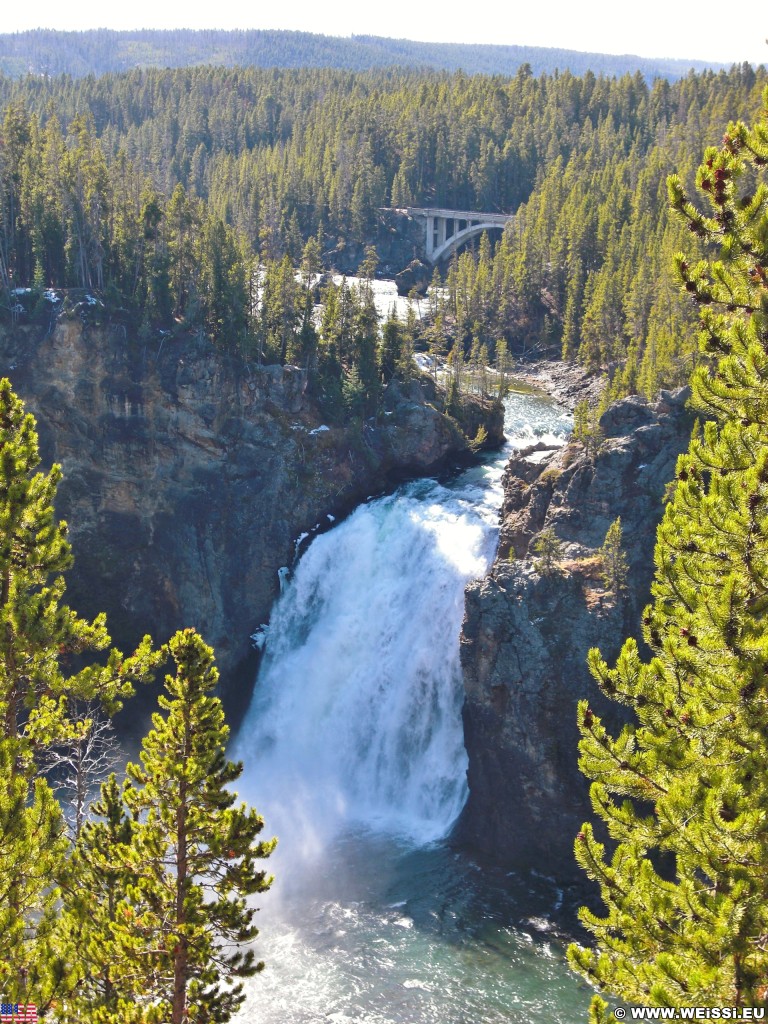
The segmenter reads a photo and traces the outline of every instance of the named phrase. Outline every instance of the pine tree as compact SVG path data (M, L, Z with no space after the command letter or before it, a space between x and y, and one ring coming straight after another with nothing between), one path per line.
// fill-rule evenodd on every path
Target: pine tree
M349 371L345 374L342 387L342 395L344 406L351 418L362 418L365 406L365 389L360 377L357 367L353 365Z
M126 1019L173 1024L229 1020L243 1000L241 980L264 967L245 946L258 935L246 897L268 890L272 880L257 863L272 852L276 840L258 840L264 821L255 811L239 803L228 787L241 775L242 765L227 761L224 754L228 733L220 700L210 695L218 679L212 651L193 629L178 632L168 644L177 672L164 680L167 693L158 700L165 713L153 715L153 728L142 743L141 764L129 764L122 799L130 817L124 816L113 779L103 787L100 811L105 821L85 827L80 856L96 880L77 911L90 959L87 992L94 998L75 1005L88 1019L104 1024L122 1024ZM126 1018L126 1008L134 1006L136 1017Z
M574 425L573 434L574 438L583 444L589 457L593 457L599 452L604 440L603 432L599 424L599 410L590 406L586 400L582 400L574 407Z
M361 279L361 286L367 299L372 291L372 285L379 262L378 254L374 245L366 245L365 250L364 259L358 270L358 275Z
M445 413L455 419L460 419L462 410L461 395L459 377L457 373L452 372L449 378L445 395Z
M602 575L605 587L616 596L626 589L628 566L627 558L622 546L622 530L620 516L609 527L603 544L600 550L600 556L602 563Z
M60 809L45 779L32 780L19 770L20 742L0 737L0 986L4 999L16 1002L34 1002L45 1007L57 985L60 975L58 958L52 947L52 935L57 915L59 893L56 883L61 879L69 846Z
M692 265L681 255L676 262L686 290L701 307L700 346L711 362L693 375L693 399L709 420L678 462L674 494L658 532L653 603L643 614L643 634L653 656L644 662L634 641L627 640L615 668L609 668L596 650L590 652L590 668L604 694L632 708L636 719L613 738L585 702L580 703L581 770L594 781L590 792L595 814L605 825L613 853L586 823L576 842L576 859L600 885L605 915L582 911L583 921L596 938L596 949L570 948L571 964L595 985L626 1000L654 1006L766 1006L768 1002L768 640L764 619L768 608L768 189L763 168L768 164L768 121L752 129L732 123L719 149L708 149L695 181L710 210L703 215L689 199L679 177L669 180L670 201L696 236L719 245L718 258ZM596 996L591 1020L607 1020L605 1004Z
M411 301L407 309L405 323L401 328L399 353L395 371L397 378L405 383L411 382L416 375L416 368L414 358L415 341L418 333L418 322L416 316L415 302Z
M97 702L110 713L117 709L137 681L145 680L159 660L147 637L129 659L113 649L104 666L94 663L75 671L67 670L70 656L100 651L110 643L103 614L90 623L61 603L65 588L62 574L73 562L65 523L55 520L53 504L62 471L55 465L48 474L35 473L39 458L34 417L26 413L7 379L0 380L0 812L3 840L0 844L0 868L3 926L0 944L0 990L10 998L24 978L27 989L19 995L44 1005L56 984L57 956L47 948L57 897L56 884L64 873L67 845L63 818L48 784L39 776L50 748L77 741L89 724L76 714L80 702Z
M504 339L497 339L495 347L495 366L498 377L498 384L496 397L501 401L506 397L509 387L507 378L511 368L511 360L509 354L507 343Z
M59 949L72 965L67 987L68 991L57 1007L57 1017L61 1024L75 1023L84 1019L110 1021L110 1015L120 1015L132 1001L116 981L115 964L117 953L113 931L118 919L118 911L124 916L126 912L127 887L133 875L128 864L134 825L124 805L122 789L114 774L101 786L101 796L91 807L91 819L86 822L78 838L78 843L62 888L62 908L57 929ZM132 1019L126 1015L120 1019Z
M303 248L301 263L300 267L302 283L306 289L310 290L314 288L316 276L322 271L322 262L320 246L316 238L309 238Z
M379 350L379 362L381 379L384 384L388 384L396 375L402 360L402 347L403 343L402 328L396 312L393 306L383 326L381 343Z
M532 547L533 552L537 557L534 562L534 567L541 576L550 576L557 571L556 562L562 558L562 544L552 528L548 528L541 531L534 541Z
M1 735L10 740L24 740L24 756L31 759L42 749L71 733L72 725L66 702L73 697L86 701L98 699L108 712L114 712L133 691L134 683L146 679L158 660L147 637L129 659L113 649L105 666L91 665L68 675L65 668L71 655L106 649L110 641L103 613L90 624L61 603L65 588L62 573L73 564L66 523L55 521L53 505L62 470L55 465L48 474L33 473L40 461L34 417L27 413L6 379L0 380L0 707L2 711Z
M364 390L365 399L364 410L366 415L374 414L377 408L380 389L380 378L378 360L379 334L378 315L374 301L372 279L367 282L361 282L358 290L354 325L352 360L358 371L360 382Z

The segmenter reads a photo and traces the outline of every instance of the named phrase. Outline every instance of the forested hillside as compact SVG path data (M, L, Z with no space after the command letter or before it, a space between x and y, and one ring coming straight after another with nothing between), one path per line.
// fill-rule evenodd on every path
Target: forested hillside
M392 66L489 74L514 74L522 64L528 63L536 74L567 70L580 75L589 71L613 76L640 71L650 79L661 77L674 81L692 70L718 69L722 66L701 60L649 59L631 55L618 56L542 47L431 43L369 36L335 37L304 32L273 30L144 30L118 32L102 29L80 32L37 30L0 35L0 71L11 75L38 74L53 75L65 73L76 76L125 71L135 67L181 67L195 65L300 68L333 67L359 71Z
M0 78L2 119L0 267L8 317L46 317L45 287L96 289L108 315L133 316L146 331L201 326L215 343L258 359L314 365L317 354L339 390L351 346L344 296L317 335L312 310L314 272L382 240L381 207L414 204L517 213L494 252L488 241L441 270L446 289L433 288L428 317L411 330L413 342L443 354L494 360L499 339L515 352L542 349L612 373L617 393L687 380L694 354L691 313L670 273L671 254L682 247L682 227L668 218L664 178L675 168L690 183L704 146L718 141L727 120L756 114L766 71L745 65L728 72L693 74L674 84L661 80L649 86L639 74L613 79L566 73L536 77L524 66L513 79L391 70L360 74L335 70L271 71L201 68L171 71L139 71L96 78ZM365 377L367 356L358 352L354 367ZM375 253L368 251L365 273L375 272ZM9 294L22 286L36 289L27 295ZM303 284L292 273L302 264Z

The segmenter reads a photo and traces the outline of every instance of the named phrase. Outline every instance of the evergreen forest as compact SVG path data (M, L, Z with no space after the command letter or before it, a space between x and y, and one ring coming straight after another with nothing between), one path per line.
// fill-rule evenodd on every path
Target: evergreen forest
M633 1003L656 1007L714 1007L712 1018L761 1019L766 1007L766 818L765 771L768 565L766 558L768 453L765 422L768 338L767 242L768 236L768 109L751 129L742 121L730 123L719 147L707 147L692 190L675 174L668 181L670 208L708 246L706 260L692 261L689 247L674 259L679 279L701 312L698 339L707 361L692 376L692 401L703 417L678 465L656 542L653 600L642 616L643 650L633 638L626 641L614 668L593 648L589 667L603 694L631 709L632 719L613 735L585 699L579 705L581 769L592 782L590 793L596 821L585 823L575 842L576 859L600 888L605 912L582 909L581 918L597 942L595 948L571 946L571 964L599 988ZM614 1020L602 998L594 997L590 1017L592 1024Z
M219 347L264 362L294 362L325 373L337 393L352 366L365 373L365 328L349 329L356 317L327 317L320 328L311 314L319 269L364 264L368 278L377 270L374 249L387 241L380 208L415 205L507 212L514 217L500 239L487 239L436 270L428 306L412 332L414 344L462 364L474 354L493 364L501 340L502 352L558 354L610 376L614 395L685 383L698 356L691 340L695 314L671 275L671 256L690 241L686 226L668 215L665 179L674 169L690 186L704 146L717 142L730 118L756 115L766 72L747 65L648 84L639 73L615 78L557 72L536 77L524 64L513 78L410 71L268 70L203 67L88 76L0 78L2 148L0 152L0 282L6 319L43 319L52 312L51 289L83 289L104 304L102 316L130 318L144 331L200 329Z
M674 81L692 70L721 69L721 65L696 60L639 58L532 46L418 42L412 40L360 35L343 38L298 31L272 30L192 30L188 29L119 31L100 29L77 32L39 29L0 35L0 71L10 75L41 74L45 75L68 74L77 77L129 70L138 67L181 67L193 65L305 68L329 67L360 71L392 67L513 75L522 64L529 63L535 74L568 70L579 75L589 71L614 76L641 71L649 80L660 76Z

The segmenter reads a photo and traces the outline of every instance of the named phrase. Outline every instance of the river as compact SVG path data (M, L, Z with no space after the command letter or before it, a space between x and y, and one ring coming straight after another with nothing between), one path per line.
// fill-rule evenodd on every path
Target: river
M563 439L571 427L568 415L544 397L520 390L506 400L507 449L450 482L416 481L388 496L365 503L334 529L315 538L301 557L274 608L253 701L232 748L246 765L240 791L265 817L267 834L280 837L271 865L277 881L259 901L257 956L267 961L266 971L246 983L248 998L236 1019L241 1024L509 1024L538 1024L585 1019L590 993L568 970L553 930L562 897L554 879L501 874L452 849L446 839L466 797L466 755L462 739L459 640L465 584L486 572L496 548L502 474L510 449L540 438Z
M370 283L375 306L380 319L384 321L393 309L401 320L405 320L410 305L416 306L417 317L420 318L421 307L422 303L426 304L427 299L423 297L413 301L408 297L399 295L394 281L389 279L382 279L374 278ZM338 286L344 279L350 287L358 287L363 281L362 277L334 275L333 280Z

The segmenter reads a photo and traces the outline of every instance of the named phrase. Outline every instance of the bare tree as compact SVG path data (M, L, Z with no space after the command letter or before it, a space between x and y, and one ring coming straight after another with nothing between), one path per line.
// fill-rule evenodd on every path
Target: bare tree
M52 787L60 796L65 812L68 830L73 841L78 839L88 815L89 806L102 784L120 761L120 752L112 722L106 718L95 703L70 708L78 723L68 740L50 749L45 755L43 770Z

